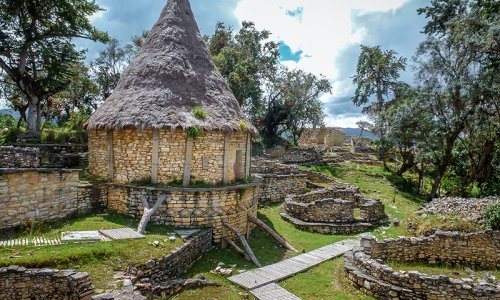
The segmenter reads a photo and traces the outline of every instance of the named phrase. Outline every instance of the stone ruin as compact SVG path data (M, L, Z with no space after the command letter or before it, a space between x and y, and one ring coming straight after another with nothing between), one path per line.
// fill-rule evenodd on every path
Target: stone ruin
M345 134L342 129L338 128L306 128L302 134L298 142L299 146L304 147L321 145L332 146L341 146L344 142L346 138Z
M469 278L456 279L441 275L429 275L414 271L398 271L385 264L384 261L415 262L430 264L458 265L491 270L496 270L500 265L500 232L489 230L466 234L440 231L429 237L420 237L389 239L379 241L373 238L363 238L360 247L349 252L344 256L345 270L350 281L357 287L366 293L381 299L441 299L445 300L466 299L486 300L491 299L500 299L500 283L493 278L475 281Z
M299 195L291 195L286 198L284 208L285 212L281 214L284 219L290 222L300 229L307 231L328 234L335 234L356 233L368 230L383 223L387 223L387 217L384 211L384 206L380 201L376 200L368 199L359 193L359 189L351 186L341 184L337 184L330 187Z

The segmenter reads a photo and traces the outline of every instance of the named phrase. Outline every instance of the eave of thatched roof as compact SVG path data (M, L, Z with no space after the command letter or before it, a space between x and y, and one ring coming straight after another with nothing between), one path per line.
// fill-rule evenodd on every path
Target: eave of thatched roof
M159 19L148 35L143 46L123 74L111 96L99 107L86 124L87 129L100 128L114 130L126 128L149 129L169 128L173 130L180 128L184 129L194 126L207 130L236 131L246 130L256 134L257 130L246 120L237 101L213 62L206 44L201 35L195 20L188 0L170 0L162 12ZM206 113L205 119L197 119L191 111L199 105ZM247 126L241 126L241 121L246 122Z

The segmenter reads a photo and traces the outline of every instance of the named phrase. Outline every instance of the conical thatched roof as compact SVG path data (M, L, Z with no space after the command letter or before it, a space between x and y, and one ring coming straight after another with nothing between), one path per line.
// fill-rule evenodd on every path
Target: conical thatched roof
M134 128L140 129L155 128L184 129L194 126L208 130L238 131L247 130L256 133L256 129L250 125L241 127L241 121L246 121L237 101L213 62L207 46L200 33L188 0L171 0L162 12L159 19L148 35L143 46L123 74L111 96L99 107L86 124L87 129L102 128L111 129ZM197 119L192 112L199 105L206 114L205 119Z

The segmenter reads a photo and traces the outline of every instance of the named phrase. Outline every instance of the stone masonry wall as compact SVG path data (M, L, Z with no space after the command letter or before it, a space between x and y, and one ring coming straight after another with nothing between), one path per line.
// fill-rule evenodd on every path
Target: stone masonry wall
M270 203L274 203L283 202L286 197L291 194L300 194L308 191L308 182L307 175L303 174L275 175L265 174L258 175L263 179L263 183L260 189L258 199L259 197L259 204Z
M0 146L0 168L40 168L41 158L40 150L36 148L24 147Z
M41 221L47 221L64 218L76 213L87 210L89 206L87 203L78 202L78 180L79 170L57 169L0 169L0 228L7 228L19 226L34 219Z
M185 244L168 255L156 260L149 260L146 264L137 266L129 267L128 273L131 275L136 276L138 280L149 278L153 283L164 282L178 277L184 274L192 265L196 261L200 258L202 254L210 250L213 246L211 230L206 230L188 239Z
M113 132L113 150L114 182L124 184L151 177L153 149L153 131L149 129L143 131L128 129ZM224 169L224 132L217 131L211 132L205 131L203 135L194 139L192 157L191 174L192 182L200 181L215 185L222 182ZM169 183L182 180L186 158L186 146L187 134L181 130L174 131L163 129L159 131L158 172L158 181L162 183ZM103 130L89 130L89 170L91 174L104 179L108 177L108 164L107 133ZM244 174L246 159L247 133L236 132L231 135L229 154L228 177L229 181L244 178Z
M256 216L257 212L257 198L260 182L256 183L234 186L207 188L152 188L114 184L104 185L101 193L107 195L108 209L137 218L142 216L143 210L141 196L151 192L152 197L151 202L152 205L159 194L167 193L169 197L152 217L151 221L155 223L187 228L212 227L215 242L220 242L223 228L222 223L225 220L245 235L252 226L248 226L247 215ZM228 236L234 236L228 232Z
M72 270L66 270L62 271L51 269L27 269L23 267L15 266L0 268L0 299L49 299L86 300L90 300L94 290L88 273L78 273Z
M346 272L350 281L366 293L381 299L431 299L449 300L460 299L476 299L480 300L493 299L500 299L500 286L483 282L476 283L471 279L455 279L442 275L428 275L413 271L397 271L384 264L380 259L427 262L478 266L483 268L496 269L500 263L499 243L500 239L500 233L493 231L484 231L470 234L460 234L456 232L438 232L434 235L429 237L389 239L382 241L378 241L372 238L362 238L361 247L347 253L344 258Z

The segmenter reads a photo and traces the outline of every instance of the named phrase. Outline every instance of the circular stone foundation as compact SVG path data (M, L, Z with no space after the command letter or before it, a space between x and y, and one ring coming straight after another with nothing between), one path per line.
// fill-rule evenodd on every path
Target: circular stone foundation
M159 195L167 193L168 197L151 219L153 223L183 228L212 228L214 242L220 243L222 235L223 221L235 226L243 234L247 234L253 227L248 221L248 216L256 217L258 206L258 191L262 181L258 179L251 183L221 187L197 188L180 188L175 187L165 188L158 188L117 184L104 184L100 194L107 197L108 210L128 215L140 220L143 213L143 208L141 198L144 194L148 196L150 204L154 204ZM227 232L227 236L233 237L232 232Z
M329 234L358 233L369 229L387 221L383 204L379 201L366 198L360 194L358 189L350 186L335 186L328 188L319 190L300 195L290 195L285 200L285 213L281 214L283 218L303 230L313 232Z
M416 271L397 271L382 262L383 260L427 263L431 264L460 265L494 270L500 267L500 231L484 231L468 234L460 234L456 232L447 232L439 231L428 237L390 239L379 241L373 238L363 238L360 247L346 253L344 258L345 264L345 270L351 282L366 293L381 299L483 299L500 299L500 285L483 282L476 283L471 279L454 279L449 277L423 274Z

